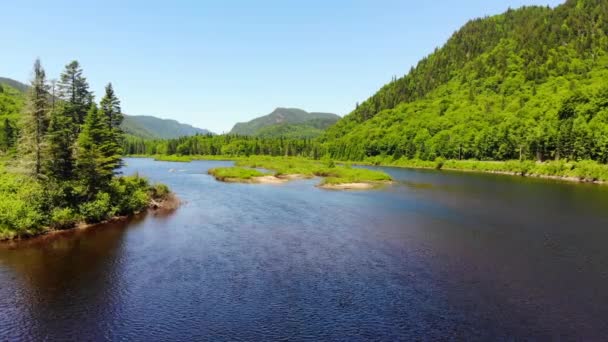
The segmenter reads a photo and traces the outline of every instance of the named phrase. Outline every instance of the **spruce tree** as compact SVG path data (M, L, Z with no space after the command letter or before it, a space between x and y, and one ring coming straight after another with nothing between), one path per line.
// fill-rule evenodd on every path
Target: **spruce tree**
M104 155L104 150L109 139L109 131L103 120L101 120L99 110L94 103L90 108L86 117L77 141L77 155L76 162L78 174L86 188L88 197L91 198L100 190L109 183L113 175L113 170L109 170L106 166L108 160Z
M120 126L123 120L123 115L121 111L120 102L118 98L117 98L113 89L112 83L109 83L105 88L105 93L104 97L100 100L100 108L103 118L106 122L109 128L113 130L120 130Z
M9 150L14 144L15 140L15 129L9 119L5 118L1 133L0 140L0 149L5 152Z
M59 97L63 102L67 104L64 108L65 112L64 115L70 116L74 124L74 128L77 134L79 128L84 122L85 118L93 100L93 94L90 92L88 83L86 79L83 75L82 69L77 61L73 61L66 66L64 71L61 75L57 84Z
M73 178L75 165L73 146L73 125L72 118L64 114L66 111L65 106L69 105L64 103L61 105L56 105L56 109L51 112L51 117L47 137L47 145L46 152L48 159L45 165L48 176L57 181L69 180Z
M106 159L103 167L108 172L112 172L122 166L122 158L123 133L120 126L123 120L123 114L121 113L120 102L114 91L111 82L105 87L105 94L100 103L99 117L104 124L107 131L105 135L106 140L100 145L101 151Z
M38 58L34 64L34 77L31 83L27 98L27 105L23 119L23 125L20 147L22 155L23 153L26 169L36 178L42 177L43 156L43 152L48 122L48 111L49 107L48 90L45 72Z

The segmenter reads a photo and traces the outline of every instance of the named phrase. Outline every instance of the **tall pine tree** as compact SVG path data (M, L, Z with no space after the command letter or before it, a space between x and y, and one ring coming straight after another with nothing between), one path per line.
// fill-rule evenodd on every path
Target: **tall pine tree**
M100 103L100 110L99 117L103 122L107 131L106 139L100 147L103 154L106 159L103 167L108 171L112 172L117 169L122 165L122 161L121 157L123 152L121 147L123 144L123 133L120 126L123 120L123 114L121 113L120 102L114 91L111 82L105 87L105 94Z
M72 118L64 114L66 111L65 106L69 105L64 103L60 105L55 105L55 109L51 111L51 116L47 138L47 145L46 152L48 159L45 165L47 175L53 180L60 181L69 180L73 178L75 164L73 146L74 141L73 136L73 126Z
M34 177L38 178L42 177L43 156L43 152L48 122L49 99L48 92L48 86L46 82L46 74L38 58L34 64L34 77L31 83L27 98L27 106L23 119L22 132L20 148L24 158L26 168Z
M64 108L64 115L70 116L72 118L76 132L84 122L87 113L93 101L93 95L89 89L89 85L86 79L83 75L82 69L77 61L73 61L66 66L64 71L61 75L57 85L59 98L67 105Z
M107 185L113 176L113 172L105 167L107 159L104 155L105 144L109 139L109 131L103 120L101 120L99 110L94 103L89 110L77 142L77 155L76 162L78 174L86 188L87 196L91 198L106 185Z
M15 129L9 119L5 117L4 122L2 127L2 131L0 133L0 150L5 152L9 150L13 146L15 142Z

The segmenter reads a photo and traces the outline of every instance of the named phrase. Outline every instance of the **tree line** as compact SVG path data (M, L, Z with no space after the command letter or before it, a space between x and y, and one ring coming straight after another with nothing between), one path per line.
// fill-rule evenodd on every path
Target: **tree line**
M245 136L228 134L224 135L213 135L209 134L166 140L149 140L133 137L127 137L124 146L124 150L127 155L145 154L150 155L212 155L242 156L259 155L282 156L299 156L317 159L325 155L325 150L318 140L310 138L266 137Z

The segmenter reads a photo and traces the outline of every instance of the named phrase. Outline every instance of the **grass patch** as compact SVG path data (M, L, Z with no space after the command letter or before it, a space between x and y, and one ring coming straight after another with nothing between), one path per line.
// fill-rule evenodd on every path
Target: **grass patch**
M332 160L322 161L291 157L260 157L256 156L237 160L236 165L241 167L262 168L275 171L275 176L300 175L306 177L323 177L324 179L321 184L371 183L391 181L391 177L387 174L380 171L357 168L343 165L336 165Z
M238 167L223 167L219 168L214 168L209 170L208 173L213 176L220 181L246 181L250 180L255 177L259 177L267 175L267 174L255 169Z

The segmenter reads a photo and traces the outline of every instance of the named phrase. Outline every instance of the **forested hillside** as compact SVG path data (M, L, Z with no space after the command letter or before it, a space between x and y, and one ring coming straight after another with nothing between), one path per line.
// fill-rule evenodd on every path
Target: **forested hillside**
M24 106L24 97L21 92L5 84L0 84L0 152L6 152L15 145L18 135L17 121Z
M432 160L436 158L495 160L520 159L593 159L604 163L608 161L608 48L608 2L603 0L569 0L554 9L546 7L526 7L495 16L470 21L450 38L446 44L422 60L403 77L390 82L326 132L323 139L330 154L339 159L359 160L375 156L387 156Z
M283 136L291 138L311 138L321 135L325 129L337 122L340 118L338 115L329 113L319 113L313 112L309 113L303 110L295 108L276 108L273 112L267 115L259 117L248 122L235 124L229 134L254 136L275 137Z

